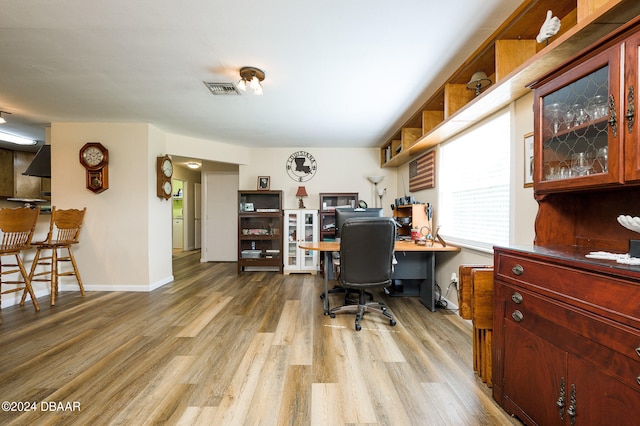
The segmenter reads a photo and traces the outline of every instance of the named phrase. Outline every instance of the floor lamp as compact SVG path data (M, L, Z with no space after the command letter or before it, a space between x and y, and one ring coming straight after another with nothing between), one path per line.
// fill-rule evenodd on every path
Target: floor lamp
M385 192L386 192L386 188L382 189L378 189L377 185L380 182L384 179L384 176L371 176L367 177L367 178L370 182L374 184L376 194L380 199L380 203L382 207L382 198ZM379 207L377 205L377 201L378 200L374 199L375 205L375 207Z

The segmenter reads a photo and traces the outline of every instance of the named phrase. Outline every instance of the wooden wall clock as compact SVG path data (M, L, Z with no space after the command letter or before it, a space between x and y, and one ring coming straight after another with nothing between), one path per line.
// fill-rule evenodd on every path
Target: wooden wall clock
M173 167L171 158L167 155L157 157L157 196L164 199L169 199L172 194L172 182L171 180L173 172Z
M95 193L100 193L108 189L108 150L101 144L97 142L87 142L80 150L79 154L80 162L86 169L86 188Z

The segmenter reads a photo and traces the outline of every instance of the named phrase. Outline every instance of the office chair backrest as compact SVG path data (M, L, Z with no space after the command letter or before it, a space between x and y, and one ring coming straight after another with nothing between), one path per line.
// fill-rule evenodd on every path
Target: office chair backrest
M378 286L387 286L391 284L392 265L396 231L395 222L390 218L354 218L346 221L341 230L340 258L341 268L340 281L343 286L352 288Z

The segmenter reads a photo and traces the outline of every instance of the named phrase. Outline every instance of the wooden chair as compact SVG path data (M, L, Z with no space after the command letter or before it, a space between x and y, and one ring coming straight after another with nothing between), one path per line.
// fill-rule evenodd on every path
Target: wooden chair
M473 330L473 367L483 381L492 388L492 343L494 275L492 266L478 265L461 265L459 269L459 310L461 317L472 320Z
M36 248L36 253L32 265L29 277L32 282L37 281L50 282L51 288L51 306L55 305L55 300L57 296L59 277L66 276L75 276L83 297L85 292L72 249L72 245L77 244L85 213L86 207L82 210L75 209L59 210L53 205L52 209L49 230L46 240L39 242L33 242L32 246ZM71 262L73 271L60 272L60 262ZM36 272L38 265L44 265L44 271ZM42 257L45 250L50 250L50 255ZM67 250L66 255L60 255L59 250ZM35 278L35 277L48 276L45 278Z
M0 208L0 295L20 291L24 291L19 305L23 306L26 298L27 292L30 296L36 312L40 310L38 303L32 288L30 279L27 273L20 255L23 250L29 249L37 221L40 211L39 207L34 209L22 207L20 208ZM1 292L1 284L10 284L19 286ZM9 274L18 275L15 280L10 280L4 281L2 277ZM7 256L13 256L15 260L9 261L12 263L4 263L3 258ZM4 268L13 268L6 270Z

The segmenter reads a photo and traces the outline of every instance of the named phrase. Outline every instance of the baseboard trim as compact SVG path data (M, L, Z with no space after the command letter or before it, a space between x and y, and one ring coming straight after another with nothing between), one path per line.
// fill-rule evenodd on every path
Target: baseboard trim
M174 277L172 275L163 279L147 285L91 285L84 284L83 286L86 292L112 292L116 291L123 292L149 292L157 289L173 281ZM1 308L5 308L19 304L23 293L19 291L14 293L5 294L2 299ZM70 283L59 285L59 292L65 292L72 291L79 292L79 288L77 284ZM47 297L51 294L47 289L34 289L36 298ZM31 299L28 295L24 305L32 305Z

